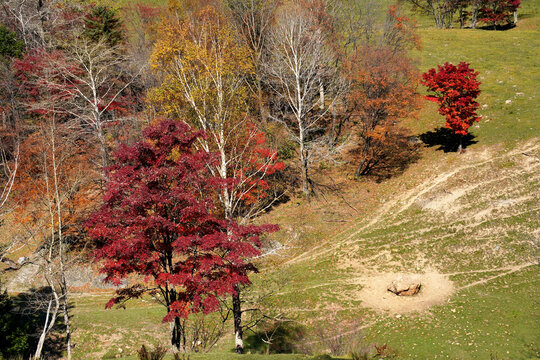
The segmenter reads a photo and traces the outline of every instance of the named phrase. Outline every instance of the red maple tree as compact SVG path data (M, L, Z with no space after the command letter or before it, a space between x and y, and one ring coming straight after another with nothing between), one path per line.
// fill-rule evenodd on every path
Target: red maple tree
M462 136L467 135L469 127L476 121L477 123L481 117L475 112L480 104L475 100L481 92L479 88L480 82L476 80L478 73L471 68L468 63L462 62L457 66L447 62L442 66L438 65L438 71L433 68L423 75L422 84L428 87L428 90L431 94L425 98L439 104L439 113L446 117L446 127L452 130L455 134L460 135L460 145L457 151L461 152L461 140Z
M486 23L491 23L495 28L499 25L503 25L511 23L513 14L517 11L521 4L521 0L486 0L483 5L484 5L480 10L479 16L479 20Z
M117 285L131 274L142 276L146 280L117 291L117 296L109 300L108 307L149 292L160 294L167 309L163 322L174 322L171 338L171 344L179 349L186 347L183 323L190 313L208 313L218 310L218 296L235 293L237 286L250 284L248 273L257 269L248 259L260 254L259 236L263 233L277 230L277 225L243 226L232 220L223 218L218 215L213 199L221 186L226 186L223 180L210 176L207 165L214 160L214 155L194 150L192 145L203 134L178 121L164 120L142 132L145 139L132 145L121 145L115 155L115 164L108 169L107 189L103 206L88 222L90 236L100 244L95 259L103 261L102 272L107 275L105 280Z
M36 114L41 115L53 113L58 116L65 113L62 106L63 104L72 102L76 95L75 90L77 83L74 79L61 72L61 68L67 68L74 73L78 71L77 67L69 62L63 52L57 50L49 51L43 48L32 49L20 59L16 59L13 63L15 73L21 93L29 111Z

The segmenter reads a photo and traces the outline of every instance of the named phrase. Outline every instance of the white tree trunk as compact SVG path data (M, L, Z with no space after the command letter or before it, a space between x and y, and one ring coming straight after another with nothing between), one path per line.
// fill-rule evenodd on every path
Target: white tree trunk
M49 300L46 315L45 323L40 336L33 359L40 360L41 358L43 348L46 337L53 327L56 322L58 312L60 304L59 303L59 299L55 289L52 286L52 291L54 298ZM51 308L54 302L54 306L51 311Z
M63 313L65 326L66 338L66 340L67 360L71 360L72 357L71 352L71 331L70 327L69 310L69 305L67 299L67 295L66 297L63 306Z
M236 330L235 333L235 349L243 349L244 345L243 346L243 341L242 336L238 330Z
M309 196L310 192L309 179L309 166L308 155L309 155L304 143L303 139L302 138L304 137L301 137L300 149L301 157L301 161L302 185L302 191L304 195Z
M41 358L41 354L47 332L49 317L49 316L51 309L52 304L52 300L53 299L49 300L48 306L46 314L45 323L39 339L38 342L36 350L34 354L34 359L38 360Z

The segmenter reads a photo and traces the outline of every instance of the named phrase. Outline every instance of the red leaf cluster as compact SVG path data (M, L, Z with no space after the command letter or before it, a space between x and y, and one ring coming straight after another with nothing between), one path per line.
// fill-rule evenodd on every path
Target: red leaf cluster
M79 84L76 80L71 78L61 71L61 69L68 69L71 73L78 74L80 72L76 65L70 64L63 52L59 51L49 51L37 48L29 52L21 59L16 59L13 64L16 76L19 81L19 86L27 101L30 105L30 110L38 114L45 114L51 112L58 102L70 102L76 95L75 87Z
M483 22L496 24L505 22L509 24L513 12L519 8L521 4L521 0L489 0L485 2L484 7L480 11L479 20Z
M246 139L241 139L246 145L239 158L238 164L232 171L235 180L233 185L238 186L237 196L247 205L252 205L267 197L270 186L268 182L268 177L273 174L284 169L284 164L278 160L277 151L266 147L267 140L265 134L259 131L253 123L247 123Z
M212 198L221 185L222 181L210 176L207 165L215 159L211 154L193 149L194 142L203 134L178 121L165 120L146 129L143 134L145 139L132 145L121 145L115 155L116 164L108 169L108 179L104 205L87 223L90 235L100 245L95 254L97 260L103 261L102 272L106 274L106 281L117 284L129 275L134 274L150 279L163 295L169 312L163 321L170 321L179 317L185 318L190 313L216 311L218 303L217 296L234 293L235 285L250 283L248 273L257 269L248 259L259 254L259 237L262 233L277 230L276 226L242 226L235 222L218 217Z
M62 114L66 116L80 110L81 105L75 106L76 102L85 104L84 93L88 94L91 90L86 83L88 76L85 72L84 65L71 59L68 53L60 50L49 50L41 48L31 50L21 59L16 59L13 64L19 88L24 97L30 111L40 115L51 113ZM110 87L112 83L108 82L97 87L98 101L96 105L99 111L113 112L117 114L126 114L130 107L134 107L139 100L135 95L128 93L128 89L117 97ZM119 87L124 86L123 78L114 79ZM113 97L117 100L112 101Z
M480 82L476 80L478 73L469 67L468 63L462 62L457 66L447 62L442 66L438 65L438 71L432 68L428 72L423 74L423 79L422 84L428 87L430 94L426 98L439 104L439 113L446 117L446 127L453 130L455 134L466 135L470 126L475 122L479 121L480 117L475 113L480 104L475 100L481 92L479 88Z

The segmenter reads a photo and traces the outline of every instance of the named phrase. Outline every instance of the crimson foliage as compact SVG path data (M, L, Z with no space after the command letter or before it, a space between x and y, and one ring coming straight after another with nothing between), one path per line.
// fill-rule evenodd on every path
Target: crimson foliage
M39 114L48 114L52 112L64 112L62 105L73 101L76 96L76 86L80 85L77 80L62 72L62 69L79 76L80 72L76 65L69 63L64 53L58 50L48 51L43 48L32 49L32 50L25 54L23 58L14 60L13 65L21 93L24 97L25 102L29 107L29 111Z
M446 117L446 127L454 131L455 134L466 135L470 126L476 121L477 123L481 117L475 112L480 105L475 100L481 92L479 88L480 82L476 80L478 73L469 67L468 63L462 62L457 66L447 62L442 66L438 65L438 71L432 68L428 72L423 74L423 80L420 82L427 87L431 95L426 98L439 104L439 113Z
M95 259L103 261L102 273L106 274L106 280L117 285L130 274L142 275L147 281L117 292L117 296L109 301L108 307L132 297L137 297L146 292L160 292L168 311L163 322L187 318L190 313L217 311L219 296L235 293L234 286L250 284L248 273L257 269L248 259L259 254L259 237L262 233L277 230L277 226L243 226L233 221L220 218L212 200L223 181L210 176L207 165L214 157L210 154L192 149L194 142L204 134L192 131L190 127L178 121L165 120L143 131L144 140L131 145L121 145L115 154L116 164L108 169L108 179L104 205L88 222L90 236L99 244Z
M487 23L491 23L496 26L498 24L510 23L512 15L519 8L521 4L521 0L486 0L483 4L484 6L480 9L479 20Z

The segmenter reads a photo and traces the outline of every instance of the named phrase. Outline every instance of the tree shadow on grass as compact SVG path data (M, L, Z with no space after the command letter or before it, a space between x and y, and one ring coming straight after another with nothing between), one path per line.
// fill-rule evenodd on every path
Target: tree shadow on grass
M441 127L433 131L429 131L419 135L420 140L428 147L438 146L437 150L441 150L445 152L455 152L459 149L460 139L461 136L462 145L463 149L464 149L473 144L476 144L475 136L470 133L464 136L457 135L450 129Z
M43 287L41 288L34 288L14 296L10 296L13 306L12 311L15 321L15 326L26 334L27 338L27 345L22 358L29 358L35 350L45 321L47 310L47 300L53 296L49 287ZM49 333L45 341L42 353L42 357L48 359L56 359L61 358L63 353L66 349L63 328L63 316L59 313L54 327L51 333Z
M297 353L299 349L298 345L304 341L306 329L302 326L291 322L273 322L260 326L245 339L245 350L252 353L267 354L276 354Z
M516 24L512 23L507 23L509 24L499 25L489 25L479 26L475 29L481 30L494 31L504 31L512 29L516 27Z
M250 353L265 354L306 354L313 355L312 360L346 360L341 356L326 354L326 350L332 350L332 347L325 349L323 354L316 355L317 353L316 345L322 340L317 338L313 341L309 341L313 334L308 334L306 327L300 324L290 321L270 321L262 323L247 336L244 343L246 351ZM331 340L326 339L323 348L336 342L333 336ZM344 336L339 336L337 342L341 341ZM328 335L325 332L324 336Z
M383 181L402 174L409 168L409 166L417 162L421 156L417 144L409 143L397 148L400 151L383 159L380 163L373 167L373 170L367 175L373 179L378 183L384 182Z
M357 167L356 172L356 176L365 176L374 180L378 183L391 178L402 174L410 165L415 163L419 160L421 155L419 149L421 142L418 138L411 136L403 128L387 134L384 142L378 141L373 141L370 149L367 153L362 145L350 151L352 155L360 159L360 163Z

